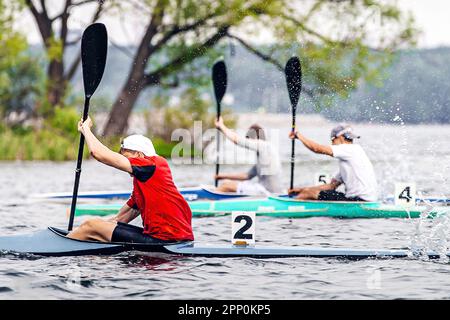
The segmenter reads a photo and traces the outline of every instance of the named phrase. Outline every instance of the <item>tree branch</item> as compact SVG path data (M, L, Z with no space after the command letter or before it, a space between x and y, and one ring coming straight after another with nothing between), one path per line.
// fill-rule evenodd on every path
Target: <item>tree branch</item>
M72 63L67 72L64 76L64 79L67 81L72 79L76 72L78 67L81 60L81 53L79 53ZM97 8L97 9L93 16L91 20L92 23L96 21L99 17L101 14L103 10L103 2L99 2ZM82 38L80 38L76 41L78 41ZM83 1L86 2L91 2L89 1Z
M63 11L62 10L61 17L61 26L60 37L62 44L63 51L65 49L66 45L67 36L68 32L68 20L70 13L69 15L68 9L71 3L71 0L66 0Z
M263 53L252 46L242 39L229 33L228 32L227 37L228 37L236 40L249 51L257 56L263 60L272 64L278 69L282 72L284 72L284 66L276 60L274 59L270 56Z
M74 3L70 6L73 7L74 7L82 5L93 2L99 2L100 5L102 5L104 1L94 0L83 0L85 1L80 1L76 3Z
M71 41L67 41L66 44L66 46L72 46L76 44L81 40L81 36L80 36L76 39Z
M98 4L97 9L93 16L91 20L91 24L92 23L98 20L102 13L104 9L104 3L103 1L99 1Z
M152 40L158 31L158 27L160 26L164 16L165 7L164 0L160 0L155 6L155 9L151 17L150 22L140 43L133 60L133 65L139 67L135 68L133 67L134 71L130 73L129 77L134 78L141 78L144 76L145 68L148 59L151 53L150 44Z
M176 78L171 82L161 82L160 85L165 88L174 88L178 87L180 82L179 81L178 77L174 77Z
M89 3L94 2L98 2L99 6L103 5L104 2L96 0L87 0L85 1L81 1L77 3L71 3L67 9L67 12L70 12L71 9L75 7L83 5ZM50 19L52 22L57 20L61 18L63 16L64 12L64 11Z
M45 4L45 0L40 0L41 7L42 9L42 13L41 13L46 19L50 18L48 16L47 9Z
M45 14L42 13L38 11L38 10L32 1L33 0L25 0L25 4L27 5L35 19L39 29L41 36L43 40L44 46L48 46L48 40L52 35L52 23Z
M116 48L121 52L123 53L128 57L132 59L134 58L134 53L128 50L122 46L119 45L114 42L113 40L109 39L110 42L112 46Z
M81 54L78 54L76 58L74 59L65 76L64 77L65 80L71 80L75 74L81 61Z
M342 45L342 43L328 38L317 32L311 29L304 24L293 17L286 15L282 15L283 18L295 24L295 25L311 35L330 45Z
M163 36L155 45L151 46L150 50L151 52L152 53L158 50L171 39L175 36L182 33L194 30L199 27L207 23L207 21L217 15L215 14L211 14L198 20L193 23L184 25L182 26L176 25L172 27L172 29L165 34Z
M153 85L160 84L162 78L167 75L174 71L181 69L184 65L192 61L202 54L198 52L201 52L211 48L218 43L218 41L227 35L227 32L230 27L229 25L225 25L220 27L216 33L203 43L194 48L192 48L183 54L178 56L163 66L156 70L152 72L145 75L144 84L145 86L149 86Z
M243 47L264 61L268 62L275 66L278 70L284 73L285 69L283 65L275 59L270 56L265 54L249 44L247 42L240 38L236 36L229 33L227 33L227 37L237 40ZM315 100L315 97L314 90L303 85L302 90L311 98Z

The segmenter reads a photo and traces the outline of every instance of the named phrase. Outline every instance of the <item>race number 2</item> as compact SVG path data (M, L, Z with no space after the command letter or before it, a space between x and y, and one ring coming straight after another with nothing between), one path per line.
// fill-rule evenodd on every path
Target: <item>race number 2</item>
M255 212L246 212L234 211L231 216L232 220L231 219L232 229L232 244L237 245L255 245L255 228L256 216Z
M395 186L395 204L398 205L414 206L416 202L416 187L415 183L396 183Z

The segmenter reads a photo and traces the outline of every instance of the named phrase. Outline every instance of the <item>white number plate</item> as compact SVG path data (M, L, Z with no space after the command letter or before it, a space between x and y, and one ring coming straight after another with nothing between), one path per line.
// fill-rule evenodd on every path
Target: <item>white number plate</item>
M232 232L231 240L233 245L255 245L255 230L256 216L255 212L246 212L234 211L231 216Z
M416 202L416 184L414 183L396 183L395 186L395 204L397 205L410 206L414 206Z

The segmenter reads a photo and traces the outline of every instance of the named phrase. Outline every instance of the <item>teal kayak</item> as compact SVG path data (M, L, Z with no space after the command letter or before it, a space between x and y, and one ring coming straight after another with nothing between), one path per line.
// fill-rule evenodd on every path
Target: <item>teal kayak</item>
M210 217L231 214L232 211L251 211L261 216L289 218L327 217L344 218L418 218L423 214L427 216L433 216L446 210L440 207L439 212L435 210L427 212L425 207L405 207L383 204L379 202L360 202L316 201L300 201L285 197L269 197L267 198L246 198L229 200L213 201L196 201L188 202L194 217ZM123 204L103 204L99 205L79 205L76 209L76 215L90 215L103 216L115 214Z

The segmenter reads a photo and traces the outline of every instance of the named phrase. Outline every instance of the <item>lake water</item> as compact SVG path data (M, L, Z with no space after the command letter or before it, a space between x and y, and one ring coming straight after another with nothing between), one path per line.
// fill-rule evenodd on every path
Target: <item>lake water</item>
M434 261L418 258L395 260L390 259L353 261L303 258L275 259L174 257L170 256L154 257L134 253L101 257L97 256L25 259L8 255L0 256L0 299L122 299L375 299L408 298L434 299L450 298L450 264L445 260ZM416 246L432 249L449 247L450 222L443 218L439 220L378 219L370 220L359 219L347 220L316 218L291 220L259 217L257 223L257 243L280 245L365 248L405 248ZM357 125L362 136L361 143L374 163L380 186L380 198L392 194L396 181L416 182L419 193L433 195L449 195L450 153L450 126L401 126ZM48 162L2 162L0 166L0 234L7 235L31 232L51 226L66 227L68 204L35 202L28 197L31 193L70 191L73 183L75 162L58 163ZM84 161L80 191L130 189L131 181L129 176L93 161ZM310 154L301 144L297 144L296 185L309 185L317 172L333 172L337 169L336 160ZM230 217L193 219L193 226L197 241L228 242L230 237ZM175 182L181 186L212 182L213 165L172 165ZM283 132L280 136L280 153L284 163L284 185L288 186L290 143ZM318 127L305 127L304 132L312 138L327 144L330 124ZM237 164L222 167L223 171L246 170L248 165Z

